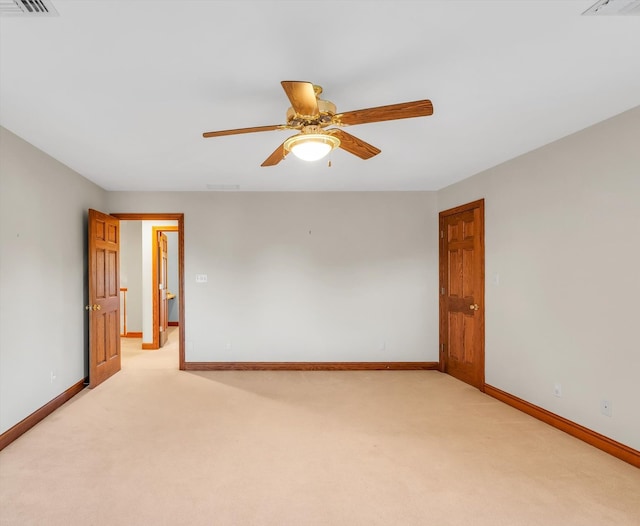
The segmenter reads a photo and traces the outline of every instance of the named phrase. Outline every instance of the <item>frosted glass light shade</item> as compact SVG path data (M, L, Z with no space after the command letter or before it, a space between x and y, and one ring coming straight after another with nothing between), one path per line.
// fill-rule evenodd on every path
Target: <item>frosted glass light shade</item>
M304 134L304 133L292 137L286 140L284 144L284 148L292 153L297 157L306 161L315 161L323 158L333 149L340 145L340 140L332 135L322 134Z

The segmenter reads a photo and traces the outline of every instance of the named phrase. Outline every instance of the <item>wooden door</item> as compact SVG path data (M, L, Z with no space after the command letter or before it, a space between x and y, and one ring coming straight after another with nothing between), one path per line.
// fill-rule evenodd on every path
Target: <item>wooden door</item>
M167 270L168 254L168 240L166 235L162 232L158 232L158 276L159 306L159 347L161 347L167 342L168 316L168 300L167 296L168 276Z
M484 199L440 213L440 334L441 350L440 369L449 374L484 391Z
M89 304L85 308L89 314L89 387L95 387L120 370L121 366L120 345L120 330L119 263L119 219L94 210L88 210L88 224Z

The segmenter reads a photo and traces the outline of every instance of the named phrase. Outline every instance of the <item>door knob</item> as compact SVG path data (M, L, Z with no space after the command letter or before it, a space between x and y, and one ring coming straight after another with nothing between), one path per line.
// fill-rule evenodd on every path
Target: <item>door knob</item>
M93 310L101 310L101 305L95 304L93 306Z
M469 306L470 310L474 310L475 311L479 310L479 305L477 304L472 304Z

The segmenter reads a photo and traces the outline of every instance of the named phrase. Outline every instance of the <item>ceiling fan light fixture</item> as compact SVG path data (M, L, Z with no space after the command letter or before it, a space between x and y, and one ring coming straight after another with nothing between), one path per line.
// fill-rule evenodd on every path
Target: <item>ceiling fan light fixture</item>
M340 140L332 135L311 133L301 133L286 140L284 144L284 148L289 151L302 160L310 162L319 160L326 156L334 149L340 145Z
M380 149L338 128L323 129L328 126L344 126L428 116L433 115L433 105L428 99L337 113L335 104L317 97L323 92L321 87L305 81L280 81L291 106L287 111L286 124L263 126L206 132L201 135L205 138L277 130L299 130L298 134L287 139L274 150L260 166L264 167L276 165L286 158L289 153L293 153L296 157L309 162L320 160L337 147L364 160L369 159L381 153Z

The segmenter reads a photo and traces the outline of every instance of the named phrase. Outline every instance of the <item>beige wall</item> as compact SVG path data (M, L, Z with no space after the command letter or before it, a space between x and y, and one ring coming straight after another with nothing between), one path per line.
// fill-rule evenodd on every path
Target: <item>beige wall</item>
M440 191L437 196L440 211L479 198L486 198L486 382L492 385L640 450L640 339L638 335L640 288L640 106L620 115ZM613 417L601 415L600 402L604 399L612 401ZM559 398L552 393L557 382L562 385L563 396Z
M123 193L109 192L110 212L185 212L186 331L186 361L438 361L437 296L437 218L435 193ZM208 274L208 283L195 283L195 274Z
M0 129L0 432L5 431L85 377L88 372L86 330L87 316L83 308L87 300L87 208L105 208L105 191L5 129Z
M486 199L486 382L630 446L640 450L640 420L637 405L640 395L640 352L636 330L640 293L638 228L640 224L640 107L625 113L435 193L108 193L3 129L0 136L0 432L30 414L86 375L86 328L83 307L86 297L86 207L115 212L185 212L186 318L187 361L317 361L435 361L438 357L437 212L481 197ZM613 417L600 414L600 401L612 401ZM195 284L195 274L208 274L207 284ZM563 397L553 396L554 384L562 384Z

